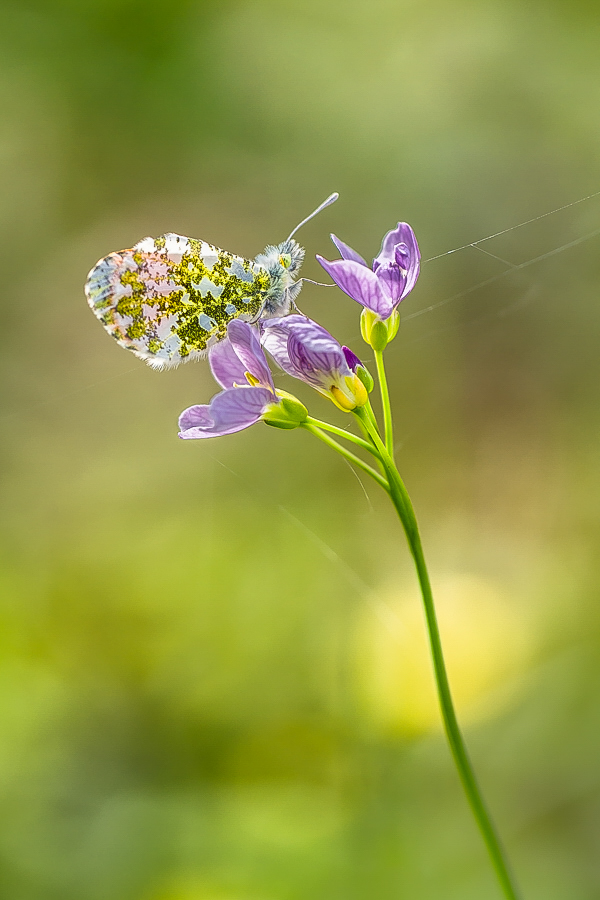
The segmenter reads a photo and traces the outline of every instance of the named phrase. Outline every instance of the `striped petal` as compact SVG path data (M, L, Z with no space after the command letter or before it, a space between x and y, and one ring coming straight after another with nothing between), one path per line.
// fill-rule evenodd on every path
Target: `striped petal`
M179 424L180 429L179 437L183 439L198 439L216 437L240 431L256 423L269 406L274 402L274 397L269 389L261 387L244 387L240 388L231 388L215 395L209 405L194 406L185 410L180 417Z
M383 319L388 318L393 309L393 303L383 284L378 278L376 274L367 267L353 260L341 260L329 261L317 255L317 260L338 286L349 296L356 301L377 314Z

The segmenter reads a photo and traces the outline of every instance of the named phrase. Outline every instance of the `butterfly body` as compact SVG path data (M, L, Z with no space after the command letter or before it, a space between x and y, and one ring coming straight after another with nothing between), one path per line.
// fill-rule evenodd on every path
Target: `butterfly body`
M289 239L280 245L268 247L252 261L220 249L204 241L169 233L157 238L144 238L131 249L113 253L99 261L89 274L85 289L89 305L106 330L123 346L155 368L174 366L184 361L205 356L210 346L225 337L228 323L236 318L251 322L263 318L284 315L289 312L301 288L295 277L303 261L304 251L296 241Z

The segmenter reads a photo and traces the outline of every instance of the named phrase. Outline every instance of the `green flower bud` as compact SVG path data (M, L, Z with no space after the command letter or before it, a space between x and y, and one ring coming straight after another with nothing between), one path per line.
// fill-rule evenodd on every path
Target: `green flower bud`
M274 418L265 417L263 417L263 421L269 426L277 428L284 430L292 430L298 427L300 423L294 422L290 420Z
M385 320L381 320L377 314L364 307L360 321L362 338L376 351L383 351L387 345L397 334L400 322L400 316L397 309L393 310L390 316Z
M291 420L300 424L306 421L308 414L307 408L295 397L281 391L278 391L279 396L281 396L281 406L285 411Z
M262 416L263 421L270 426L286 430L291 430L296 428L306 420L308 416L308 412L305 406L294 396L283 391L276 391L280 399L277 403L272 403Z
M388 341L388 330L386 324L380 320L376 320L370 329L369 342L372 348L376 351L383 351L387 345Z

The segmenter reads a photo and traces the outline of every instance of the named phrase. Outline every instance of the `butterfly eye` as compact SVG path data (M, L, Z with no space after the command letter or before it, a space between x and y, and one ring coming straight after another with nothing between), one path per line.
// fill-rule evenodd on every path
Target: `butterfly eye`
M281 254L279 258L280 264L285 268L290 268L292 260L290 254Z

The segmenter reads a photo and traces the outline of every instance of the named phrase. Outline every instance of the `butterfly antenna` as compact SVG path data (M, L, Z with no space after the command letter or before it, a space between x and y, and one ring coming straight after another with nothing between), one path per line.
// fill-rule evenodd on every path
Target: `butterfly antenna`
M297 225L290 234L287 239L289 241L300 228L323 210L336 201L339 197L339 193L334 192L324 201L308 216Z
M333 282L331 283L325 283L317 282L311 279L306 278L302 278L301 281L304 282L311 283L318 286L336 286Z

